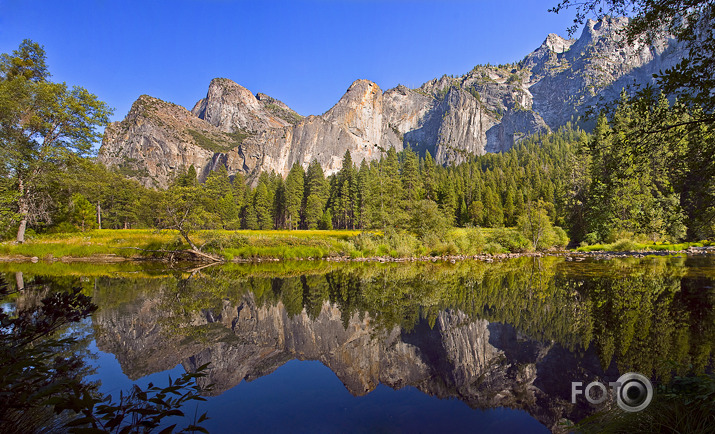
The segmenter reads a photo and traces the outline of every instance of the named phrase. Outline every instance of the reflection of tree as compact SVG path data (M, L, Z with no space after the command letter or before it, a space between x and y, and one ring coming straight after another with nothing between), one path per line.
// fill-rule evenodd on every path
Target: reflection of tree
M41 432L50 431L65 432L148 432L159 427L164 419L171 416L183 417L182 406L189 400L205 400L198 395L199 389L193 382L204 375L205 364L192 373L187 373L163 388L150 385L146 390L135 385L128 394L121 393L118 401L97 392L98 383L88 383L83 379L93 371L85 362L92 356L89 352L89 324L81 321L98 308L85 293L90 283L90 279L67 276L41 283L44 279L31 279L27 287L23 279L16 279L15 292L0 278L0 296L3 302L14 301L14 308L5 313L5 306L0 307L0 410L0 432ZM199 426L189 425L187 431L205 430ZM207 419L205 414L193 420L199 424Z
M701 297L695 305L700 309L711 312L709 320L706 316L692 317L686 299L692 296L686 288L688 279L684 276L686 270L681 261L659 258L653 259L618 261L618 266L601 271L597 277L581 278L581 291L593 306L594 338L604 369L616 358L620 371L636 371L653 374L667 380L670 374L670 361L685 367L695 362L701 370L712 356L712 349L705 343L713 341L712 327L704 326L712 322L712 301ZM696 290L701 293L708 285L702 285Z
M571 350L585 350L594 344L605 368L615 359L620 370L632 370L666 376L666 360L703 367L712 359L713 325L713 293L701 291L713 281L705 278L699 283L688 280L686 267L681 259L655 258L569 263L560 258L521 258L497 263L463 262L451 265L430 263L369 265L362 264L322 265L312 270L304 264L260 267L217 267L205 269L187 279L187 275L176 274L173 278L154 279L153 285L162 296L161 311L169 333L196 335L204 326L189 326L199 317L217 319L226 305L239 306L247 293L259 305L271 306L282 303L290 317L305 312L311 320L317 318L327 301L340 310L344 326L356 314L370 317L372 328L390 330L397 326L409 332L423 319L433 328L440 312L449 309L461 311L470 318L510 324L521 333L533 339L556 342ZM102 279L96 300L109 299L107 292L120 293L118 279ZM141 282L133 281L129 286L136 288Z
M25 294L14 294L20 306L15 312L5 312L0 308L0 417L0 432L34 432L53 424L62 424L70 415L63 413L58 418L47 404L52 400L63 399L75 390L86 390L88 394L94 392L95 386L83 383L82 378L89 370L82 360L88 341L80 338L78 329L71 336L66 333L70 324L79 321L96 309L89 298L79 293L79 289L50 292L40 285L32 284L33 288L23 290L33 292L28 294L31 301L23 300ZM0 288L1 292L5 295L6 290ZM35 293L44 294L35 298Z

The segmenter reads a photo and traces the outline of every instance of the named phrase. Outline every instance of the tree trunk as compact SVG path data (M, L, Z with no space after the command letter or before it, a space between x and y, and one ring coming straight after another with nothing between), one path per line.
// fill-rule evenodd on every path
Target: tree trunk
M27 217L23 216L20 221L20 225L18 229L16 241L19 245L20 244L24 243L25 239L25 236L24 238L27 222Z
M16 274L16 278L17 290L20 291L24 290L25 287L23 273L18 271L18 272L14 273Z
M199 256L210 260L214 262L223 262L223 259L203 252L191 241L186 231L180 229L179 231L181 235L187 242L191 248L190 252L197 256Z
M29 206L24 185L23 178L20 176L18 181L19 187L18 209L20 216L20 223L17 234L16 240L18 244L24 243L25 239L25 234L27 223L29 211Z
M97 203L97 215L98 229L102 229L101 214L101 209L99 201Z

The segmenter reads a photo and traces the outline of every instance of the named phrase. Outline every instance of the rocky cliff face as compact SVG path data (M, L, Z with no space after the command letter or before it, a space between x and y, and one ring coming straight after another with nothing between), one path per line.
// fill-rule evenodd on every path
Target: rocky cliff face
M377 159L392 146L399 151L408 143L420 152L429 151L440 164L459 163L470 155L508 150L513 144L530 135L555 129L573 119L601 99L612 100L628 85L652 83L652 74L673 65L680 57L671 40L662 40L651 46L621 44L617 31L628 22L623 18L588 21L579 40L566 40L554 34L548 35L543 44L519 63L503 66L478 66L464 76L435 78L415 90L400 86L383 92L374 82L356 80L335 106L322 115L304 118L276 99L260 93L256 95L228 79L213 79L205 98L201 99L190 112L168 103L142 96L124 120L108 126L99 155L100 162L122 168L146 185L164 187L176 168L193 164L202 176L220 165L226 166L230 174L242 173L254 181L261 171L275 171L285 176L295 162L306 166L315 158L329 175L340 170L345 151L350 151L354 162ZM146 101L151 101L155 109L152 113L141 109Z
M197 117L204 120L223 131L230 133L247 131L253 133L259 132L274 128L281 128L297 122L302 117L281 102L264 94L253 95L249 90L228 79L216 78L210 82L207 96L199 101L191 111Z
M588 20L580 38L575 41L566 41L556 35L550 35L541 47L522 61L523 66L530 71L529 88L533 98L533 108L551 128L556 128L601 100L615 100L625 86L653 83L653 74L672 66L680 59L680 51L673 40L663 39L649 46L638 43L626 46L617 32L627 24L627 18L614 18L598 21Z
M94 317L98 348L116 355L125 373L132 379L170 368L181 362L188 372L210 361L208 376L199 380L203 384L214 384L211 395L218 395L240 383L269 374L289 360L318 360L331 369L353 395L359 396L369 393L382 383L394 388L413 386L430 395L442 398L458 398L474 408L508 407L525 409L548 427L558 430L558 421L564 418L580 418L591 409L570 405L570 381L586 381L604 375L593 351L575 355L552 343L535 341L520 335L509 325L473 319L458 311L442 311L433 327L423 320L410 332L397 327L384 329L367 313L355 313L345 322L338 306L325 301L317 317L312 318L304 311L291 316L282 303L260 307L248 293L237 305L225 300L220 310L203 312L181 326L179 330L202 329L198 339L176 336L163 325L166 319L158 301L149 296L119 310L100 310Z
M228 134L198 118L182 107L143 95L134 104L124 121L112 123L106 128L102 147L99 152L99 159L108 166L114 166L127 175L141 181L145 186L165 188L176 170L194 165L198 170L209 171L217 154L243 154L240 136Z

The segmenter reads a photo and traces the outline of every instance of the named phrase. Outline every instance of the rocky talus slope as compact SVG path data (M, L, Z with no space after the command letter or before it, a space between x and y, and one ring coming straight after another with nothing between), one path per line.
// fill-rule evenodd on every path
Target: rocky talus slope
M478 66L463 76L434 79L413 90L401 85L385 91L368 80L356 80L333 108L319 116L301 117L278 99L259 93L255 94L232 81L222 78L211 80L207 94L191 111L145 96L139 98L125 119L108 126L98 158L107 166L116 166L148 186L165 187L174 171L193 164L201 177L223 164L231 174L241 173L254 182L261 171L275 171L285 176L295 162L306 166L315 158L329 175L340 170L345 151L350 151L354 162L378 159L390 147L400 150L408 144L420 151L429 151L440 164L459 163L470 155L504 151L526 136L555 129L572 120L599 101L615 99L626 85L653 83L652 75L676 63L682 54L672 40L664 39L650 46L622 44L618 32L628 21L623 18L588 21L579 39L570 41L550 33L541 46L518 63L496 66Z

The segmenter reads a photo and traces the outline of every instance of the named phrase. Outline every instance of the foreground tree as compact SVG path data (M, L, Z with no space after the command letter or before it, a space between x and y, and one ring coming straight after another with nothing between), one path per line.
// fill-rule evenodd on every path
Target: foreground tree
M81 358L82 340L68 330L79 321L85 320L98 307L78 288L53 291L38 303L30 303L12 313L5 312L4 307L0 306L0 403L0 432L102 432L151 432L167 422L171 416L185 417L181 409L189 400L204 401L196 379L205 376L206 365L201 366L193 373L186 373L173 382L170 377L168 387L159 388L150 383L146 390L134 385L129 393L121 392L118 399L98 393L97 383L85 381L84 377L93 372ZM23 292L31 298L36 297L37 288L18 285L12 289L0 276L0 297L11 295L22 297ZM205 414L194 416L194 422L180 431L175 431L176 425L169 426L164 432L207 432L200 424L209 418Z
M524 213L518 218L518 229L531 243L533 249L536 250L543 247L547 238L553 238L553 229L543 202L532 203L528 201Z
M189 246L188 252L203 260L222 262L222 258L203 252L200 246L196 245L192 238L194 232L216 223L217 216L207 211L207 199L204 188L197 181L195 169L191 166L186 174L180 175L162 196L157 208L159 219L158 227L164 229L176 229Z
M16 239L18 243L24 242L27 225L40 220L45 216L46 207L52 201L43 201L42 193L39 189L41 183L48 173L62 166L72 154L87 155L91 150L92 144L101 136L96 128L108 124L111 110L93 94L80 87L69 88L65 83L53 83L48 81L50 74L47 69L44 50L40 45L26 39L15 52L0 56L0 145L0 162L2 169L13 181L13 189L17 192L12 202L16 209L16 223L19 223Z

